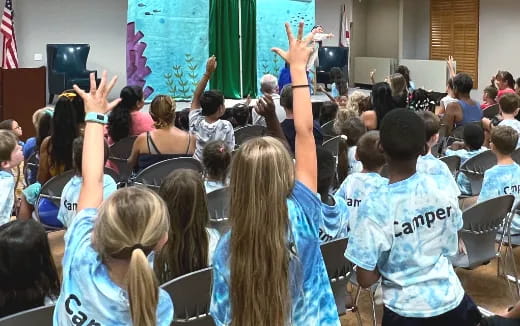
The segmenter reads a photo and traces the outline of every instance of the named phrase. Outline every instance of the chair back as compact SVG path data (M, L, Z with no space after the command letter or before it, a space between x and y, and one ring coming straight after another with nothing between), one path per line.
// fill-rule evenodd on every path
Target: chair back
M26 181L29 185L36 182L37 174L39 166L39 159L36 152L35 152L29 156L26 161L24 167L24 177Z
M240 146L248 140L252 138L261 137L265 135L267 131L266 127L257 125L253 125L251 126L247 126L239 128L234 131L235 139L235 146L238 147Z
M480 192L485 171L497 164L496 156L491 150L487 150L469 159L461 166L460 171L466 175L471 184L472 195L478 195Z
M63 229L63 224L57 219L62 193L65 186L75 174L75 170L68 170L61 174L52 178L43 185L40 191L40 193L35 204L35 208L34 213L36 217L47 230Z
M486 118L491 119L495 117L495 116L499 114L499 104L495 104L483 110L483 116Z
M229 212L230 196L228 187L223 187L225 188L218 189L207 194L207 203L210 220L210 227L218 230L221 235L225 234L229 229Z
M54 72L67 73L72 76L76 73L80 73L86 71L86 65L90 49L90 44L47 44L47 55L48 69Z
M179 169L190 169L202 173L203 169L201 163L197 160L190 157L185 157L181 158L176 158L162 161L154 164L141 171L133 180L133 183L139 185L143 185L153 190L157 191L165 178L172 172Z
M346 286L350 279L352 272L352 265L344 256L348 240L343 238L324 243L320 247L327 271L331 286L337 306L338 314L342 315L346 313L346 303L347 297Z
M24 311L14 314L8 316L0 319L0 326L24 326L28 325L49 326L53 326L53 316L55 305L51 305L49 306L45 306L39 307Z
M337 135L336 131L334 129L334 120L327 122L321 126L321 129L322 133L325 137L332 138Z
M183 325L214 325L205 323L200 324L195 321L199 319L204 319L209 316L209 311L211 299L212 285L212 268L210 267L187 274L174 279L160 286L170 295L173 302L175 311L174 322L183 322Z
M41 198L45 198L50 200L59 207L62 193L63 189L70 179L74 176L75 172L74 170L68 170L59 175L56 176L47 181L42 187L39 195L38 202Z
M452 132L451 136L452 136L459 139L463 139L464 131L464 126L466 125L461 125L452 130ZM477 125L482 128L482 122L480 121L473 121L475 122L470 122L467 124L472 124Z
M513 195L503 195L477 204L469 208L463 212L463 228L459 233L459 237L464 243L466 249L467 255L463 260L456 258L452 261L453 265L457 267L472 267L477 266L494 258L497 252L495 245L498 230L511 210L515 199Z
M517 149L513 151L512 155L511 155L513 160L518 164L520 164L520 149Z
M461 158L458 156L444 156L446 157L441 157L440 160L445 163L448 167L453 176L456 177L457 174L460 166Z
M137 136L130 136L122 139L110 146L109 151L109 159L117 168L121 182L126 182L129 178L132 172L132 168L128 165L127 160L131 154L132 148Z
M337 158L339 154L339 145L341 138L341 136L337 136L335 137L330 139L324 142L322 146L333 154L333 156Z
M121 181L119 173L113 169L108 167L105 167L104 170L104 174L111 176L116 183L117 184Z

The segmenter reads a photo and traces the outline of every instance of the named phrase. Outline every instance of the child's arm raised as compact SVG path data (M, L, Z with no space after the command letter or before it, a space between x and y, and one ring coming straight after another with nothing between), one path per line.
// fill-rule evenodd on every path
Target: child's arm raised
M300 21L297 38L295 39L288 23L285 24L286 29L289 42L289 51L284 51L278 48L271 49L282 57L288 64L289 62L293 89L293 100L294 122L296 132L295 147L296 169L296 178L314 192L317 192L317 166L315 144L313 133L313 123L312 108L310 94L310 90L306 73L306 66L313 50L309 45L313 38L313 32L303 39L303 33L304 23Z
M86 121L83 150L82 167L83 180L78 205L78 212L86 208L97 208L103 200L104 150L104 125L96 122L90 122ZM113 77L111 81L107 84L107 74L104 70L100 85L96 89L96 82L93 72L90 76L90 92L87 93L74 84L74 89L83 100L85 112L88 113L92 112L103 115L113 109L122 99L117 99L108 104L107 97L117 80L117 77Z
M213 54L207 61L206 66L206 71L196 87L191 104L190 111L199 109L201 108L200 103L200 97L206 88L207 84L210 79L212 74L217 68L217 63L216 58Z

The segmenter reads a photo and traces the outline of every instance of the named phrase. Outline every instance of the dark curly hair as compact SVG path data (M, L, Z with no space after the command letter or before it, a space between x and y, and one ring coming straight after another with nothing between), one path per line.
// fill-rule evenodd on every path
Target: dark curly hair
M143 98L143 89L139 86L126 86L121 90L120 97L122 100L112 111L108 120L108 133L114 142L118 141L129 136L131 132L132 121L131 116L131 112Z

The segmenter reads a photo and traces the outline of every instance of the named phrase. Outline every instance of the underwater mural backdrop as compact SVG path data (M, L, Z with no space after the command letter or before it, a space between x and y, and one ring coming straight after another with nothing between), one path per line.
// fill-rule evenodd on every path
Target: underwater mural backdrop
M190 99L198 81L205 72L205 63L209 54L209 41L208 37L210 0L192 0L188 1L170 0L129 0L127 34L127 84L132 85L139 85L143 87L148 102L158 94L166 94L178 99ZM310 32L315 20L315 1L305 2L291 0L256 0L257 42L256 52L257 59L256 68L259 78L267 72L276 76L285 63L270 50L273 47L287 48L287 39L283 25L287 20L294 28L302 19L306 24L306 32ZM222 17L222 24L227 21L226 17Z

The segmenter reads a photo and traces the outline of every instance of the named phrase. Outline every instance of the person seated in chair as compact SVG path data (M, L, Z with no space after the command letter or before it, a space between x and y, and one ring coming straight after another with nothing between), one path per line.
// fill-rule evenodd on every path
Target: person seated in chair
M132 151L128 161L129 166L137 170L141 170L153 164L166 159L181 157L191 157L195 150L196 140L195 136L174 126L176 105L175 101L171 97L164 95L158 95L152 102L150 108L150 114L154 122L155 130L145 132L139 135L133 145Z

